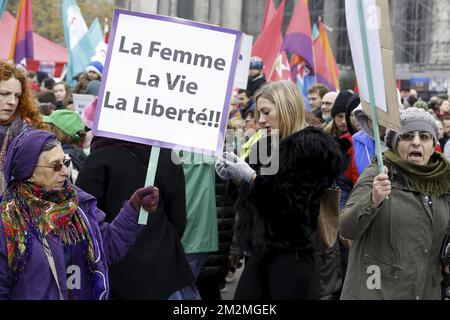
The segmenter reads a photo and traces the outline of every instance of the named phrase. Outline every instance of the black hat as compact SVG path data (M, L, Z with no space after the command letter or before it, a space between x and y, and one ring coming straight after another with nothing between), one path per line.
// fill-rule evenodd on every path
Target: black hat
M332 118L333 118L339 113L345 113L347 104L352 96L352 95L353 94L348 91L341 91L336 98L336 99L332 108L331 113Z

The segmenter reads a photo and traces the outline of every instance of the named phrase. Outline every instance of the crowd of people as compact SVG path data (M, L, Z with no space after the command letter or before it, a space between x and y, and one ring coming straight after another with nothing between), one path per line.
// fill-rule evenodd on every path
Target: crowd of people
M350 90L334 92L321 83L308 89L307 104L296 84L289 81L266 82L263 60L252 57L247 88L234 91L230 104L224 154L218 158L161 148L154 186L144 186L152 146L92 135L95 109L103 70L102 62L94 61L75 77L76 84L72 87L41 72L37 74L5 61L0 61L0 194L0 299L95 299L220 300L227 282L238 281L234 300L367 299L450 299L449 267L450 251L450 103L447 95L441 94L425 102L414 89L400 91L401 132L379 126L385 172L378 172L372 116L363 111L359 96ZM324 198L331 193L336 194L336 218L331 242L324 246L319 231L323 230ZM73 93L94 95L95 99L81 111L74 107ZM137 224L140 207L150 213L146 227ZM240 279L235 278L237 268L244 268Z

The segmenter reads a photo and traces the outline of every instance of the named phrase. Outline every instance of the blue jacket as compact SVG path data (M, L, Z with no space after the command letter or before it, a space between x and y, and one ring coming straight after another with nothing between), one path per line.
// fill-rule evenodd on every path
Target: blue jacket
M81 300L105 300L109 297L108 269L107 265L121 260L134 242L141 228L137 223L137 212L127 202L111 224L104 222L105 214L95 206L97 202L95 198L75 186L79 199L79 212L87 225L94 242L95 256L94 270L92 275L88 270L87 261L81 250L72 250L72 265L79 267L79 278L77 286L71 290L71 296ZM6 242L3 225L0 219L0 299L23 300L59 300L59 292L40 241L34 238L32 244L31 256L19 279L15 280L14 275L8 266ZM71 273L66 269L64 245L60 244L55 236L48 234L47 239L53 255L59 284L64 297L67 298Z
M359 174L360 176L364 170L371 164L373 159L375 155L375 141L368 135L362 130L353 135L354 160Z

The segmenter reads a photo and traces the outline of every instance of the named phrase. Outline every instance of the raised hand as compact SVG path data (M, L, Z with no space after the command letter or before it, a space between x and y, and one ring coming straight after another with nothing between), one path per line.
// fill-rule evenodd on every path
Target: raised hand
M373 208L378 208L385 199L386 197L390 195L391 191L391 183L388 176L388 170L385 166L384 168L385 172L384 174L380 174L375 177L373 181L373 184L371 196L371 203Z

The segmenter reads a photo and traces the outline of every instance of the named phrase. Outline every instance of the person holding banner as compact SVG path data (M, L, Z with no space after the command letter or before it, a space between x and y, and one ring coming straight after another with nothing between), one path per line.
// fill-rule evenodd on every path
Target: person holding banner
M289 81L278 81L266 84L255 96L256 108L260 126L269 132L269 136L261 138L251 151L249 161L256 158L258 163L250 165L231 153L225 153L216 163L216 170L221 177L227 179L237 179L241 181L241 194L238 204L239 217L237 231L237 236L242 249L251 254L239 282L234 298L239 300L292 299L308 299L313 275L316 270L314 259L315 238L320 201L325 192L343 172L346 158L338 143L321 130L313 127L305 128L305 105L297 86ZM276 142L278 133L280 138L279 147Z
M109 271L111 286L111 298L126 300L130 299L167 300L171 294L193 283L194 278L181 242L187 222L185 179L182 166L175 163L172 159L181 160L176 157L172 158L171 149L161 148L155 182L161 193L161 198L156 212L149 216L148 223L143 228L131 250L122 261L110 265ZM106 221L112 221L122 206L123 202L131 196L136 189L144 186L152 146L115 139L100 137L94 137L91 144L91 152L78 176L76 184L94 196L98 201L98 205L106 214Z
M446 233L450 227L450 165L442 154L434 151L438 133L434 117L422 109L409 108L401 114L401 132L387 131L385 140L388 149L384 154L385 173L379 174L376 161L369 166L360 177L341 215L340 230L342 236L353 241L350 250L347 272L342 293L341 299L441 299L442 266L439 255Z
M54 134L43 130L27 129L16 137L10 144L6 161L5 176L8 186L0 201L0 299L18 300L106 300L109 295L109 288L107 263L113 263L122 259L135 240L141 228L138 222L138 213L141 207L150 212L154 212L157 206L159 195L158 189L154 187L140 188L126 201L115 219L109 224L105 222L105 214L97 208L95 198L69 182L67 168L70 164Z
M6 187L3 175L3 171L9 143L21 132L27 127L32 127L40 129L48 129L47 125L42 122L41 116L37 105L35 105L33 96L27 84L26 78L23 72L14 65L6 61L0 60L0 142L1 146L0 153L0 195Z

